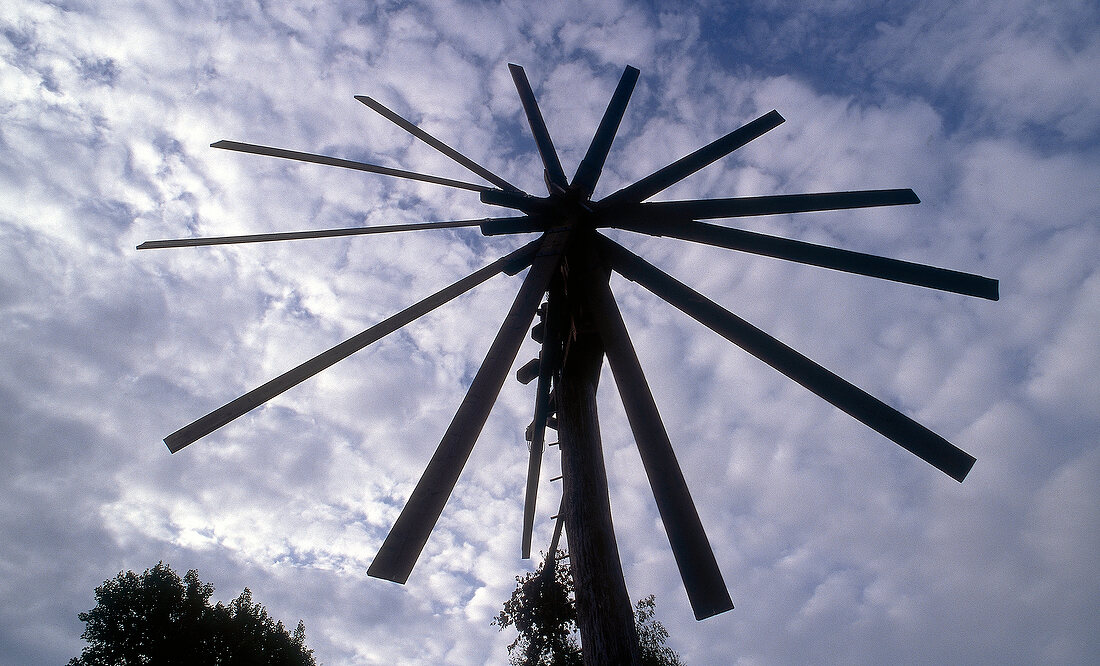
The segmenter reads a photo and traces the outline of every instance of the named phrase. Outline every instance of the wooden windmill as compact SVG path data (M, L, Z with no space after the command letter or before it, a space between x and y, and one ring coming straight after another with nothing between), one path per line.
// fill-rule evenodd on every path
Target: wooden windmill
M523 521L522 555L529 558L538 483L548 420L558 429L563 459L563 511L581 613L590 589L621 586L622 576L611 525L605 474L595 415L595 388L605 354L609 362L678 567L697 620L731 609L733 605L608 283L611 270L635 282L958 481L963 481L975 459L923 426L744 321L600 233L605 227L674 238L992 300L999 298L996 279L706 223L700 220L920 203L912 189L897 189L653 202L649 198L778 126L784 119L774 110L597 202L591 198L639 73L627 66L573 179L566 178L523 68L509 65L543 165L547 196L533 196L497 176L367 96L356 99L492 184L487 186L325 156L230 141L218 141L214 147L354 169L479 192L482 202L519 211L516 215L475 220L145 242L139 249L289 240L479 225L485 236L536 233L535 240L167 436L165 442L173 453L364 347L502 272L514 275L528 268L516 298L443 438L367 573L403 584L407 580L460 475L535 316L540 319L533 332L541 343L540 357L519 370L524 379L537 380Z

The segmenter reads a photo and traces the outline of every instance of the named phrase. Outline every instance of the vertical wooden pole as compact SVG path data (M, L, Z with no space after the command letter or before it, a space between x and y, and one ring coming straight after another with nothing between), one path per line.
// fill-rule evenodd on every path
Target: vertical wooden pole
M604 273L597 277L582 270L566 278L563 289L551 294L567 305L557 310L570 314L564 323L563 338L568 339L566 356L557 388L558 433L562 458L564 517L574 584L583 658L586 665L621 664L639 664L639 651L632 606L627 591L617 548L610 509L607 480L597 417L596 393L604 352L598 335L578 298L569 300L568 292L578 293L582 286L569 290L570 281L589 279L608 279Z

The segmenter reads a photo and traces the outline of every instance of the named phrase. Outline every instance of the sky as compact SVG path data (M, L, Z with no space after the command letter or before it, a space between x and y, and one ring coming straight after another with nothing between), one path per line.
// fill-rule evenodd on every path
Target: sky
M79 613L95 606L93 588L120 572L166 563L216 585L215 600L230 601L247 585L276 619L306 622L307 642L322 664L503 664L513 635L489 624L531 562L518 557L533 387L509 379L407 585L366 577L366 570L448 425L523 277L499 276L174 455L161 442L168 433L523 244L529 236L482 237L476 228L208 248L135 251L147 239L480 218L501 213L464 190L209 148L220 138L271 145L481 182L352 98L368 94L523 189L542 195L541 167L506 63L525 67L568 175L577 167L624 66L642 72L595 194L602 197L775 108L786 123L657 196L658 200L910 187L923 201L915 206L735 219L721 224L999 278L998 303L622 231L609 235L718 303L931 428L978 459L961 485L633 284L613 276L612 285L736 608L700 623L694 620L608 368L598 399L616 535L631 599L653 594L671 646L690 664L1093 663L1100 651L1100 268L1100 9L1089 1L760 2L118 2L9 0L0 14L0 664L61 663L81 650ZM534 547L546 549L558 500L556 448L545 455ZM527 339L515 366L538 353Z

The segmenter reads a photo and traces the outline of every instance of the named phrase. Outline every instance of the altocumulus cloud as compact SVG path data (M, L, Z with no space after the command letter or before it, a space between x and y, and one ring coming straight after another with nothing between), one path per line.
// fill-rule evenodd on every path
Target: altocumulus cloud
M618 537L631 596L656 593L673 645L689 663L1084 663L1097 652L1099 456L1100 272L1099 190L1100 32L1093 2L924 3L918 8L843 2L801 3L797 12L769 3L323 3L42 3L14 0L0 16L0 400L0 568L0 663L61 662L80 651L78 612L93 606L92 587L122 569L144 569L162 559L214 582L224 600L249 585L277 618L306 620L309 642L323 663L500 663L509 638L487 624L527 564L517 558L530 390L509 381L407 586L366 578L365 571L444 431L516 290L518 278L499 277L174 456L159 442L167 433L518 246L465 230L135 253L143 239L473 218L493 214L470 192L209 149L221 137L316 152L464 179L472 176L364 109L351 95L370 94L517 185L538 193L541 171L505 63L525 65L568 173L573 173L625 64L643 71L596 195L607 194L775 107L788 122L661 195L671 199L912 186L924 201L920 206L739 220L749 229L989 275L1002 279L998 304L661 239L618 234L623 243L756 325L925 423L979 459L966 483L957 484L628 282L612 282L737 608L703 623L694 623L609 373L603 379L600 405ZM552 514L557 490L546 482L540 515Z

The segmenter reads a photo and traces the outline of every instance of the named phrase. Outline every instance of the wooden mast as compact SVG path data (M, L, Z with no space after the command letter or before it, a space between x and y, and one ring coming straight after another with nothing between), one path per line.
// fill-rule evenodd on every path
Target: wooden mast
M579 629L584 664L639 664L639 648L632 607L626 587L613 528L606 473L597 416L596 392L604 357L603 345L581 298L569 298L568 293L579 294L587 285L576 284L581 280L609 278L606 272L569 271L569 259L578 253L569 253L563 261L562 279L556 280L550 296L548 310L562 333L565 354L556 390L558 432L562 459L564 523L569 544L569 555L574 584ZM587 233L575 241L586 242ZM572 262L573 267L581 268L581 262Z

